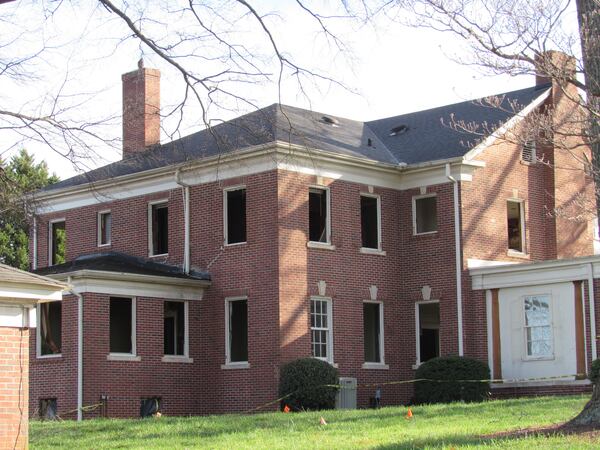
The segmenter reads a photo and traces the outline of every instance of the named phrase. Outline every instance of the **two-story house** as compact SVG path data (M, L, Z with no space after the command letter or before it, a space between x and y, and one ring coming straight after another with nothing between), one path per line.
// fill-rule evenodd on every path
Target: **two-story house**
M340 376L358 384L358 406L366 406L379 383L384 405L410 401L413 385L385 383L412 379L419 364L438 355L460 354L488 361L494 378L508 380L494 385L494 393L579 391L590 387L575 375L585 373L596 353L596 277L600 272L600 260L592 256L592 225L550 213L569 205L577 194L593 198L592 180L584 169L585 145L568 152L534 136L522 144L510 138L538 111L551 111L558 127L576 108L560 86L540 76L535 87L500 94L495 102L471 101L369 122L361 122L277 104L172 142L159 143L159 71L142 67L123 76L123 160L50 186L36 196L41 203L33 227L30 252L34 271L68 282L73 288L63 301L39 306L37 331L32 336L30 410L66 412L101 402L102 407L79 415L138 416L141 404L159 399L161 412L171 415L244 411L276 399L280 366L295 358L313 356L337 366ZM538 383L507 382L530 377L548 378Z

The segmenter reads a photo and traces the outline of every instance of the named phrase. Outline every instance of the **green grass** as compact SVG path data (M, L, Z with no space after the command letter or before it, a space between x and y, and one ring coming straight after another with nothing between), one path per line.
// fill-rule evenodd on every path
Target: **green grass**
M131 420L87 420L80 424L72 421L58 422L30 422L30 445L32 449L57 448L97 449L106 448L163 448L258 449L322 448L326 449L345 448L471 448L480 447L503 448L598 448L600 443L584 435L485 439L480 436L501 431L554 424L566 421L580 411L587 400L588 396L576 396L494 401L477 404L454 404L413 407L413 419L405 419L407 407L391 407L378 410L333 411L287 414L273 413L180 418L163 416L159 419ZM319 425L320 415L329 423L324 426Z

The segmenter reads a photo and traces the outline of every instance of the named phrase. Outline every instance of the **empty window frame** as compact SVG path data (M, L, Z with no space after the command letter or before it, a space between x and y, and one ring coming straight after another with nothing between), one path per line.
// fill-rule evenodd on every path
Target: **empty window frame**
M316 297L311 299L310 304L311 347L311 353L313 357L331 362L333 361L332 328L332 319L331 300L327 298Z
M246 242L246 187L236 187L224 190L224 228L225 244L228 245Z
M150 203L148 212L149 216L149 252L150 256L164 255L168 254L168 203L164 201Z
M526 354L526 358L538 359L553 358L553 335L551 317L551 299L550 295L524 296L524 327Z
M416 326L417 332L416 336L417 350L417 365L436 357L440 357L440 336L439 332L440 326L440 313L439 302L434 301L428 302L420 302L415 304Z
M248 302L246 297L238 298L227 298L225 303L226 307L226 362L227 364L244 363L248 363Z
M364 347L364 358L366 363L384 363L383 315L383 304L379 302L363 302L363 325Z
M42 303L37 306L37 313L39 324L37 328L37 357L59 356L62 351L61 347L62 341L62 301L53 301L55 302Z
M49 241L48 245L49 253L49 265L63 264L66 260L66 223L64 219L59 219L49 222Z
M136 302L135 298L119 297L110 297L109 313L110 319L109 327L110 341L110 353L118 355L136 355Z
M188 356L188 303L183 301L164 301L164 355L179 356L183 357Z
M437 196L434 194L430 194L426 195L413 197L413 226L415 235L431 233L437 232L438 227L437 220Z
M524 218L524 205L522 201L508 200L507 203L507 219L508 241L508 249L525 254L525 246L524 237L525 233Z
M102 211L98 213L98 246L107 246L111 244L112 216L110 211Z
M57 408L57 398L48 398L44 399L39 399L39 418L42 420L54 420L58 419Z
M372 249L381 249L381 227L380 196L361 194L360 200L361 202L361 225L362 247Z
M536 163L536 142L533 138L525 142L521 147L521 157L522 161L530 163Z
M330 206L329 193L329 189L325 188L321 188L311 187L309 190L309 241L315 242L330 243L330 216L329 212Z

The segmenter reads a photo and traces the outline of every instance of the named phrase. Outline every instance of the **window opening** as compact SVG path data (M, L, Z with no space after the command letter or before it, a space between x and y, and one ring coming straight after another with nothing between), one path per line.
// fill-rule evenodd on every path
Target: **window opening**
M419 362L422 363L436 357L440 357L440 343L439 339L440 317L439 303L424 303L418 304L419 324Z
M155 416L161 411L161 397L152 397L150 398L142 398L140 406L140 417L145 418Z
M133 301L131 298L111 297L110 300L110 353L114 353L133 354L133 341L132 337L133 325Z
M185 302L180 302L164 301L164 355L177 355L181 356L185 355Z
M62 301L54 301L40 304L40 330L39 334L40 340L40 356L48 355L61 354L62 317Z
M551 317L550 312L550 298L547 294L537 296L528 296L524 298L525 329L526 343L527 357L538 358L551 357L553 354Z
M361 222L362 248L366 248L379 249L379 202L377 197L366 196L362 195L361 198Z
M378 363L382 363L381 338L381 328L382 330L381 318L380 303L363 303L363 320L364 342L364 352L365 362Z
M226 191L226 243L230 244L246 242L246 188L238 189Z
M424 197L415 198L414 202L415 208L415 233L418 234L428 233L437 231L437 195Z
M521 159L526 162L532 163L536 163L536 141L532 139L527 141L522 145L521 154Z
M111 237L112 217L111 212L100 212L99 215L99 245L109 245L111 242Z
M248 362L248 322L247 299L236 300L228 301L229 325L229 362Z
M152 250L151 255L157 255L168 254L168 204L163 203L151 205L152 229Z
M327 225L328 219L327 190L318 188L310 188L309 193L309 240L315 242L328 242L328 234Z
M39 418L42 420L58 420L57 407L57 398L47 398L45 399L39 399Z
M61 264L66 261L66 232L65 221L57 221L50 224L51 228L50 233L51 242L50 246L51 252L51 265Z
M507 217L508 239L508 246L509 250L513 250L519 252L524 252L523 237L523 228L524 230L522 204L523 203L514 201L507 201Z

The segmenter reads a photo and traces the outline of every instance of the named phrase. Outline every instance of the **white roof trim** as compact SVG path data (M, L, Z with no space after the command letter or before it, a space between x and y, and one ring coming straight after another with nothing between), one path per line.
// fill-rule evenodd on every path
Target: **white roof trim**
M471 160L475 158L485 150L495 143L495 141L500 138L510 129L514 127L519 123L531 112L545 101L549 97L551 90L550 86L549 88L522 110L516 114L502 126L463 156L465 160Z

